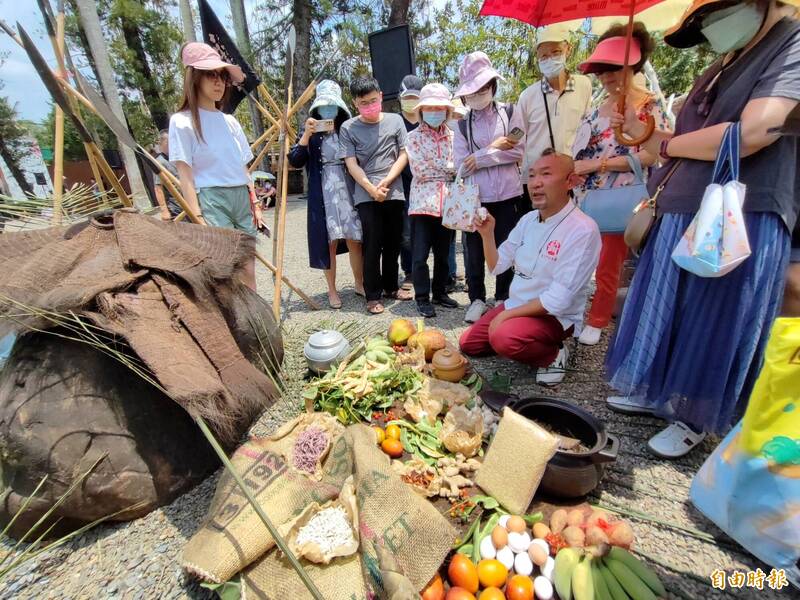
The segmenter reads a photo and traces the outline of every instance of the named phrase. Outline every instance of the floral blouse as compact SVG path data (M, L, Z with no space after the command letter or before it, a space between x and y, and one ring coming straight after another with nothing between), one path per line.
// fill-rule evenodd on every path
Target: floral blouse
M578 130L573 151L576 160L585 160L601 158L607 159L641 151L639 146L625 146L618 143L608 118L599 114L599 105L588 112ZM580 200L590 190L608 187L616 188L634 184L635 178L633 172L609 172L601 173L597 171L587 175L584 184L575 190ZM638 117L643 123L649 114L655 118L655 128L659 130L670 130L670 123L665 105L660 97L652 96L639 108ZM613 180L609 186L609 178L613 176ZM644 168L645 179L648 173Z
M452 181L454 173L453 150L454 132L444 125L438 130L433 129L423 122L418 128L408 133L406 144L406 150L413 177L410 190L408 214L413 215L425 215L441 217L443 203L448 191L448 183Z

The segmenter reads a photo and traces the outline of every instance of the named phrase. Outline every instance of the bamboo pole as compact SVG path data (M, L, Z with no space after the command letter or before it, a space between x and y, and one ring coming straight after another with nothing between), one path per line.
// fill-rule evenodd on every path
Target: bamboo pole
M58 226L62 224L63 184L64 156L64 113L61 107L56 104L55 113L54 165L53 185L54 183L52 226ZM57 77L62 80L66 78L66 72L63 55L64 47L64 12L60 9L56 18L56 31L55 50L58 66Z
M93 141L89 145L97 161L98 166L120 199L123 205L127 207L132 207L133 203L131 199L125 191L116 175L108 164L100 150Z
M291 62L287 81L287 99L286 104L287 110L283 113L281 125L282 127L279 139L280 148L279 171L281 179L280 195L280 203L276 205L275 215L277 223L276 230L273 234L275 242L275 255L273 259L277 269L274 291L273 309L276 321L280 323L281 289L283 267L285 238L286 208L288 192L288 175L289 129L290 107L292 107L293 81L293 58L290 58Z
M88 147L88 144L84 142L84 146L86 153L93 175L96 184L101 192L105 192L106 188L100 171L93 153L92 153Z
M267 154L271 146L274 142L276 135L274 134L265 142L264 146L256 158L248 169L248 172L251 173L256 170L266 154Z
M279 126L272 125L258 138L250 145L251 151L255 152L258 146L271 135L272 135L279 130Z

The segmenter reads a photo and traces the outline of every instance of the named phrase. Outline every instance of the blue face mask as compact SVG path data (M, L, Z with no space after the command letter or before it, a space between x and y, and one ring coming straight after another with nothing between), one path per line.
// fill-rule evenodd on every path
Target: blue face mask
M338 114L339 107L334 105L322 105L316 108L316 109L321 119L335 119Z
M447 117L447 110L436 110L434 111L422 111L422 119L426 124L435 129L441 126L445 121Z

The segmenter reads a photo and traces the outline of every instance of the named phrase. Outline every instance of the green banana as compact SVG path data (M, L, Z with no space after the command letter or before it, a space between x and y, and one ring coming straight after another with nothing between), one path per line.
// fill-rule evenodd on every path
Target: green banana
M592 559L587 558L583 558L573 570L571 581L572 592L574 600L594 600L595 594L590 564Z
M598 570L606 584L607 588L609 591L611 600L631 600L620 584L602 560L598 559L597 564Z
M650 567L623 548L612 546L607 558L623 563L659 597L666 597L667 593L665 588L655 572Z
M623 562L606 557L605 564L627 593L634 600L657 600L656 596L646 584L632 571Z
M580 560L581 555L575 548L564 548L559 551L555 559L553 583L561 600L572 600L572 578L573 572Z
M591 570L595 593L595 600L614 600L603 576L600 571L600 562L597 558L591 561Z

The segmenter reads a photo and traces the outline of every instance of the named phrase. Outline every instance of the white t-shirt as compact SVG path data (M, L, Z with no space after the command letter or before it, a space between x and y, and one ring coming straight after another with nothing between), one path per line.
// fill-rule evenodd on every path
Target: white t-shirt
M179 112L172 115L169 127L169 161L174 162L182 161L193 169L195 188L220 187L234 187L248 184L249 180L244 165L254 157L241 126L234 116L217 111L198 110L204 141L200 140L196 134L190 111Z
M538 210L531 211L522 217L498 250L498 261L492 272L495 277L513 266L515 271L505 309L513 309L538 298L549 313L558 319L565 330L574 325L576 335L580 333L591 276L598 263L601 246L601 237L596 222L585 214L573 203L569 201L562 211L541 222Z

